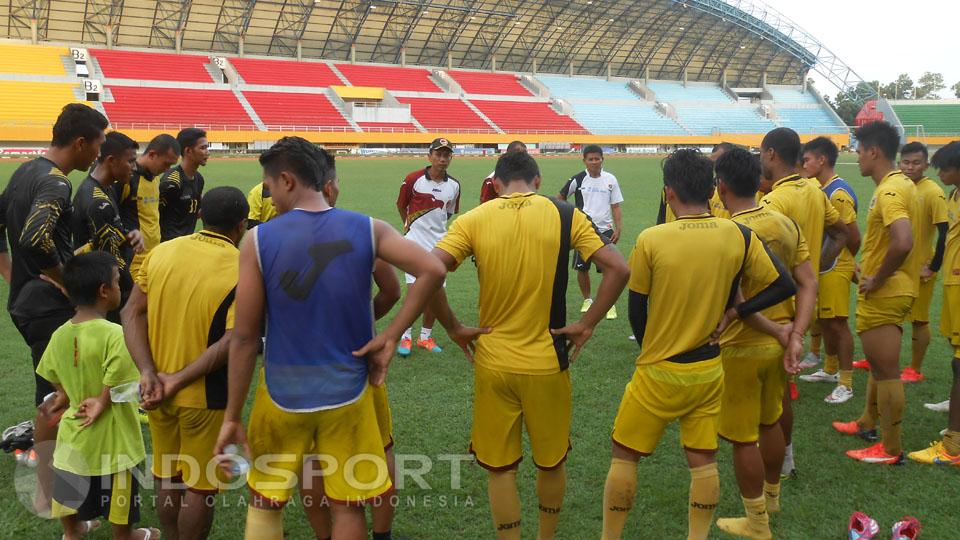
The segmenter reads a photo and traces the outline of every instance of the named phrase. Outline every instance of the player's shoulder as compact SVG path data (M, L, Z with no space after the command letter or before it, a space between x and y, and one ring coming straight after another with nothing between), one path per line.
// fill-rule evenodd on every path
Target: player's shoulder
M405 176L404 181L406 183L411 183L415 182L426 175L426 168L420 168L409 173Z

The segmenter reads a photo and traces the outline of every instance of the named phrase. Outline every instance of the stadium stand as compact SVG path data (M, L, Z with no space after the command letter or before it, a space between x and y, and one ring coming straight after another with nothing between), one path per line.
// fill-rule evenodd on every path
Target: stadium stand
M309 93L296 93L244 91L244 95L264 124L269 126L350 127L349 123L330 101L326 95Z
M788 127L800 133L818 134L831 133L844 133L848 129L844 126L839 125L836 118L828 111L822 108L802 108L776 107L777 123L781 126Z
M651 103L639 102L633 105L589 103L574 103L574 118L592 133L597 134L623 134L627 133L645 135L688 135L686 131L674 121L660 114Z
M10 44L0 44L0 73L15 74L57 76L66 75L63 57L71 54L65 47L53 47Z
M537 75L537 79L547 87L553 96L569 100L587 99L592 100L600 99L609 100L639 100L638 96L628 89L626 81L608 81L604 79L557 76Z
M111 86L109 89L114 101L102 103L111 123L119 129L130 126L161 125L166 129L172 130L179 126L201 126L213 129L255 129L255 124L231 90L213 90Z
M367 132L408 133L419 132L418 128L413 123L374 122L357 122L363 131Z
M52 124L56 119L65 104L78 101L73 92L76 85L68 84L19 82L11 81L0 81L0 124Z
M206 56L117 50L89 49L90 53L95 59L104 77L111 78L162 81L174 81L208 83L214 82L205 67L209 60Z
M422 125L429 130L434 129L461 130L485 132L491 133L496 131L483 119L479 116L465 103L459 99L412 98L408 97L399 97L398 102L411 105L411 115Z
M768 85L767 89L776 104L796 104L819 105L819 101L816 96L808 91L804 91L798 87L787 87Z
M517 96L528 96L533 95L519 81L515 74L507 73L492 73L450 70L447 74L458 83L466 94Z
M586 133L588 132L572 118L561 114L552 109L548 103L533 102L474 100L470 102L501 129L508 132L516 132L520 133L534 131Z
M383 87L389 90L424 92L440 92L441 90L430 78L430 70L418 68L391 67L375 65L343 64L336 64L337 70L341 72L353 86Z
M712 85L685 85L681 82L659 81L650 81L645 85L655 93L657 101L676 102L730 103L734 100L718 86Z
M281 60L246 58L230 58L229 61L246 84L325 87L344 84L326 63L318 62L305 62L289 60Z
M701 106L677 106L676 111L680 123L697 135L710 135L716 133L744 134L749 133L764 133L776 127L773 122L760 116L754 106L705 107Z
M915 132L909 127L916 126L923 126L924 135L935 136L957 135L960 131L960 103L941 104L915 103L890 102L891 106L899 119L902 126L907 127L909 133Z

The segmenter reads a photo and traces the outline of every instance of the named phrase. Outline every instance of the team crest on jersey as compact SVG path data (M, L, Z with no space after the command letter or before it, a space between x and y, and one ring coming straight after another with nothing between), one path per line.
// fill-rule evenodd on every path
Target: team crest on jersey
M875 207L877 201L877 197L875 195L871 200L869 207L870 211L871 210Z

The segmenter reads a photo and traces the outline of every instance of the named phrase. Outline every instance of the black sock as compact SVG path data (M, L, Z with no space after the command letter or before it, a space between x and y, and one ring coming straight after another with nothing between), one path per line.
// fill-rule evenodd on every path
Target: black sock
M373 532L373 540L392 540L392 531L389 530L385 532Z

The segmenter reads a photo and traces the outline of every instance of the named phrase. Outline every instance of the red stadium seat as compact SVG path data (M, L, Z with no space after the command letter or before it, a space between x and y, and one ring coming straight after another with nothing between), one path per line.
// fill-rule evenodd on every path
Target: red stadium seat
M247 84L270 85L284 85L318 87L326 87L345 84L336 75L327 64L319 62L304 62L288 60L280 60L245 58L230 58L230 63Z
M472 100L470 102L499 127L506 132L523 132L538 131L588 133L585 129L571 117L560 114L551 108L548 103L534 102Z
M255 129L255 125L232 91L228 90L212 90L111 86L109 89L115 102L102 102L108 117L116 129L124 129L143 125L166 126L161 129L175 130L180 127L195 126L213 129Z
M88 50L96 60L105 78L111 78L192 82L210 83L215 82L204 66L210 61L206 56L179 54L97 49Z
M451 78L455 80L466 93L472 94L531 96L531 92L521 85L516 75L508 73L489 73L466 71L447 71Z
M416 68L390 67L371 65L349 64L336 64L336 68L355 86L377 87L400 91L441 92L441 89L429 78L431 73L428 69Z
M496 132L493 128L460 99L443 99L398 97L398 102L411 105L411 113L413 117L429 130L445 129L450 130L463 130L485 132Z
M338 127L351 126L348 122L329 100L327 96L320 94L244 91L244 95L264 124L269 126Z

